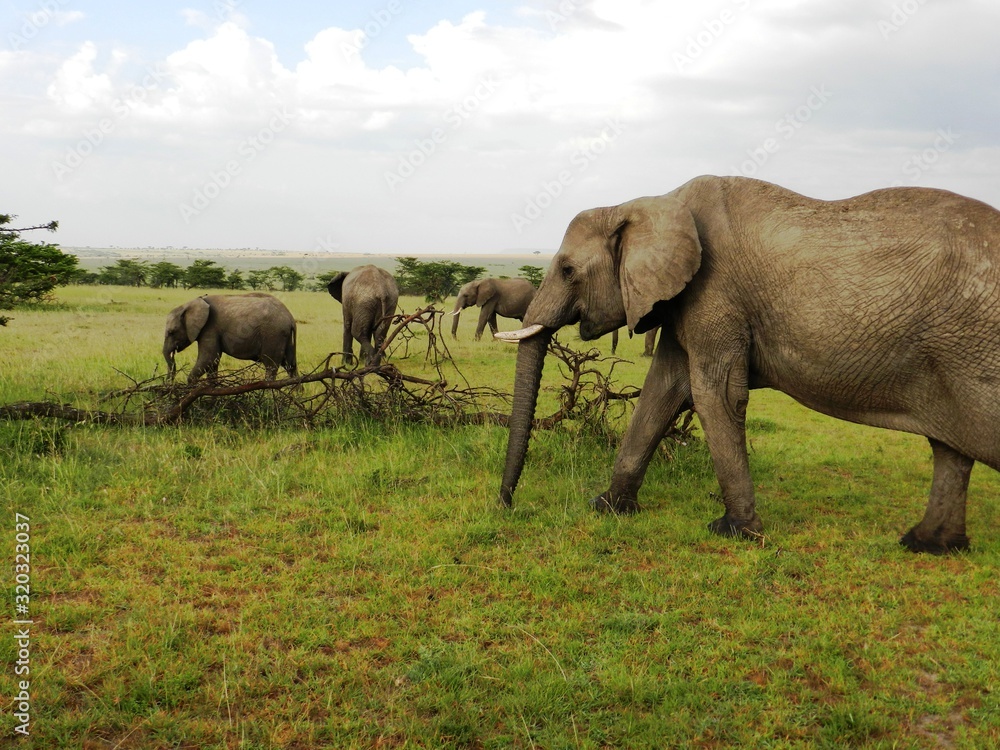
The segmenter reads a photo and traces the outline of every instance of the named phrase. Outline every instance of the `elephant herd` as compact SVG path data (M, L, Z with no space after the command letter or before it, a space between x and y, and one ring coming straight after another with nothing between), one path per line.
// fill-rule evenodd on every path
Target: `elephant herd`
M279 367L283 367L291 378L297 376L295 319L283 303L269 294L253 292L236 295L205 295L175 308L168 314L163 349L169 377L173 378L176 372L175 355L193 343L198 342L198 355L189 375L189 382L194 382L203 375L216 373L223 353L237 359L262 362L268 379L275 379ZM377 367L381 358L380 350L398 303L398 286L390 273L373 265L363 265L346 272L339 272L328 283L328 291L343 307L343 364L348 365L353 358L353 343L360 344L362 362ZM456 337L460 311L474 305L482 308L474 339L479 340L487 323L494 335L498 332L497 315L522 320L536 288L526 279L488 278L470 282L461 287L453 313L452 335Z
M198 356L189 376L189 382L195 382L202 374L216 374L222 354L263 363L267 379L275 379L279 367L283 367L290 377L297 377L296 344L297 327L294 318L284 304L269 294L253 292L239 295L205 295L175 308L168 314L163 349L170 379L176 373L175 354L198 342ZM337 273L328 284L328 292L342 304L344 321L343 362L346 366L353 358L353 341L359 342L364 363L377 366L380 360L380 350L398 302L398 287L391 273L371 265L364 265L350 271Z
M522 280L485 279L462 287L452 315L473 304L481 307L476 339L488 324L496 337L519 343L506 458L498 499L509 507L524 466L545 355L552 335L563 326L578 324L581 337L588 341L627 327L629 333L660 333L635 411L617 453L608 488L590 502L596 511L627 515L640 509L638 494L655 449L681 411L692 408L698 413L726 512L708 527L714 534L759 538L763 531L750 473L745 428L749 391L763 387L782 391L809 408L843 420L926 436L933 456L933 475L925 517L900 540L909 550L939 553L967 549L966 501L970 475L975 461L1000 471L1000 212L985 203L937 189L896 187L841 200L816 200L752 178L700 176L667 194L584 211L573 219L538 291ZM263 294L238 297L206 296L171 311L163 350L172 372L172 354L197 339L201 350L191 378L216 368L221 353L262 361L272 376L280 364L294 374L295 322L279 302ZM370 360L386 330L377 323L394 310L397 294L390 275L368 266L333 280L329 291L344 303L346 352L354 338ZM524 319L521 330L497 334L496 316Z

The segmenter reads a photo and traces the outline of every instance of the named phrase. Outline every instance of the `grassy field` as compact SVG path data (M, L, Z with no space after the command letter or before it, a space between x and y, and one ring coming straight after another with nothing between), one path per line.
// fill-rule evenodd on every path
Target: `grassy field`
M535 435L513 511L494 504L507 438L502 428L376 424L350 416L324 430L251 430L225 425L164 428L110 428L37 422L0 422L0 489L4 510L5 608L14 613L15 512L30 517L30 739L15 742L18 647L12 615L0 643L0 746L50 748L841 748L979 748L1000 746L1000 584L1000 475L977 466L970 491L970 553L941 558L908 554L896 541L922 514L930 477L929 447L921 438L859 427L810 413L779 393L752 394L748 437L766 536L756 544L711 537L705 525L721 513L707 449L697 440L654 459L641 496L645 512L631 519L596 516L585 501L606 487L615 451L606 441L569 427ZM53 400L95 407L101 394L163 371L160 350L165 313L192 292L104 287L64 288L54 310L17 310L0 334L0 401ZM325 294L280 294L299 321L299 363L306 370L340 347L340 306ZM476 316L468 310L451 351L469 382L510 390L516 349L489 340L472 341ZM647 365L640 337L622 342L618 382L640 384ZM407 373L428 374L420 352L394 362ZM546 369L546 384L560 382L555 366ZM193 350L178 358L190 367Z

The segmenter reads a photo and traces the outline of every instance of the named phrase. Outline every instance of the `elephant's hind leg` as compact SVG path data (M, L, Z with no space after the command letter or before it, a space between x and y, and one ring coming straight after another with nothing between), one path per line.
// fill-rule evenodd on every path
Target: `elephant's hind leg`
M923 519L901 538L900 543L911 551L937 554L968 549L969 541L966 532L966 504L968 484L974 460L935 440L930 439L934 462L934 471L929 501Z
M746 364L740 358L727 369L721 370L711 362L696 363L692 376L692 394L706 439L722 494L725 514L708 525L710 532L724 536L740 536L751 539L760 537L764 527L755 509L755 495L749 467L745 429L745 418L749 392Z
M265 379L268 381L273 381L277 378L278 364L269 358L261 359L265 367Z

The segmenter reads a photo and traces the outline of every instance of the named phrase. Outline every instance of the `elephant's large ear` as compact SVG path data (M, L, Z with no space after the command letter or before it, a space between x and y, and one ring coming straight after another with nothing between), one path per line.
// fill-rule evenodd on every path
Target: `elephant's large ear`
M476 305L481 307L487 303L492 298L496 296L497 292L496 285L494 281L490 279L481 280L477 285L477 294Z
M349 272L342 272L338 273L332 278L327 287L329 292L338 302L342 302L342 287L345 279Z
M619 276L628 327L633 333L643 333L659 324L659 320L651 314L656 303L670 299L679 294L696 273L701 263L701 245L693 217L688 208L675 197L662 196L634 200L619 207L623 220L618 229L620 254Z
M207 322L211 308L209 304L202 298L198 298L186 304L184 309L183 318L186 334L190 342L196 341L201 331Z

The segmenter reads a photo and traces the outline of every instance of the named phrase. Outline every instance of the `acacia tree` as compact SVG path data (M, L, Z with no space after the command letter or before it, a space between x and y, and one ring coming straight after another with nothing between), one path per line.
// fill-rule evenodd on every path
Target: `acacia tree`
M250 271L247 278L247 285L253 290L266 290L270 291L274 289L274 280L270 270L258 269Z
M102 284L139 287L145 285L150 271L147 262L135 259L120 259L112 266L106 266L102 268L97 281Z
M15 217L11 215L0 214L0 310L11 309L18 305L47 300L55 287L71 283L78 271L76 257L63 253L55 244L27 242L19 237L22 232L41 229L53 232L58 229L58 221L52 221L47 224L17 229L7 227ZM0 315L0 324L5 325L9 319Z
M403 294L422 294L427 302L442 302L449 296L455 294L462 285L477 278L486 272L486 268L466 265L452 261L437 261L423 262L414 257L397 257L397 282Z
M226 271L213 260L196 260L185 270L183 281L185 288L224 288L226 284Z
M283 291L294 291L299 289L305 280L305 275L288 266L274 266L269 269L271 276L281 282Z
M156 263L151 267L148 280L151 287L160 287L175 288L181 283L184 277L184 269L178 265L168 261L161 261Z
M238 268L229 273L226 279L226 288L233 290L242 290L246 288L246 280L243 278L242 273Z
M537 288L540 286L545 274L545 269L541 267L528 265L524 265L518 269L522 278L526 279Z

